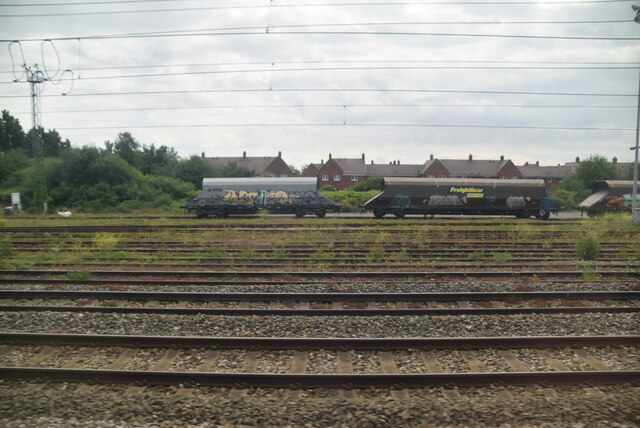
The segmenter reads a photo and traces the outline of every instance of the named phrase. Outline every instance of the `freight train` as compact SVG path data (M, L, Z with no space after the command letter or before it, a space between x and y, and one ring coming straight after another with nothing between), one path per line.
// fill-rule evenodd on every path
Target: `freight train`
M593 193L583 201L578 206L583 213L585 212L589 215L593 215L602 214L606 212L612 212L631 211L631 202L633 186L633 181L629 180L605 180L595 182L592 191Z
M182 207L191 212L195 212L197 217L206 217L210 215L221 217L227 217L231 214L254 214L263 209L270 213L281 214L294 214L298 217L303 217L308 214L314 214L319 217L324 217L328 211L338 211L341 206L333 202L317 191L317 179L306 177L289 177L283 178L265 177L255 178L203 178L201 194Z
M546 194L544 180L508 179L504 180L486 179L424 178L384 178L382 192L360 206L365 209L372 210L375 217L380 218L389 213L399 218L409 214L433 215L438 214L497 215L513 215L519 218L534 216L541 219L548 219L551 213L557 213L558 209L557 204Z

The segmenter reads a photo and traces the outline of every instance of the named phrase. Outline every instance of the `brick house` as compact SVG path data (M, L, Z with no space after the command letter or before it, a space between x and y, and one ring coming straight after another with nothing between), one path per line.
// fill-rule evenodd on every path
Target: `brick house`
M493 179L519 179L523 178L521 172L511 160L505 160L503 155L499 160L474 160L472 155L470 154L467 160L449 159L437 160L448 173L446 176L452 178L470 178ZM431 168L425 168L423 175L438 177L438 175L433 174ZM438 163L434 162L432 168Z
M318 170L318 189L326 185L330 185L339 190L344 190L357 184L367 179L366 172L365 157L364 152L360 158L333 158L330 152L328 161L322 164Z
M522 173L523 178L528 179L544 179L546 190L549 190L558 185L563 178L574 172L577 166L573 163L566 163L563 165L558 164L557 166L540 166L538 161L534 164L530 164L527 162L523 165L517 167Z
M242 157L206 157L203 151L202 158L213 165L224 167L231 163L235 163L237 166L242 167L254 172L255 177L268 174L275 177L290 177L294 176L293 170L289 166L282 158L281 152L275 157L262 156L252 157L247 156L246 151L244 151Z

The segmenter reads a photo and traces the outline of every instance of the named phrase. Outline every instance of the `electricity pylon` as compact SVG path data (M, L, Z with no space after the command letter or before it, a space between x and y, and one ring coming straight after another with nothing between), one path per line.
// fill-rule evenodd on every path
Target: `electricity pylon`
M13 64L14 82L26 82L30 84L31 109L32 123L32 150L34 161L34 174L33 181L34 183L32 207L42 207L44 212L46 212L47 189L44 168L43 150L40 139L41 119L41 110L40 95L44 89L45 82L50 82L56 86L62 80L62 76L67 73L71 73L71 82L73 82L73 72L70 70L66 70L60 74L60 59L53 43L49 40L44 40L41 47L43 70L40 69L37 63L27 66L20 41L14 41L9 44L9 51ZM58 60L58 64L56 72L52 75L47 72L44 56L44 47L48 41L51 45ZM16 72L16 66L11 49L15 45L19 47L22 61L19 65L21 72L20 76ZM67 95L70 90L62 94Z

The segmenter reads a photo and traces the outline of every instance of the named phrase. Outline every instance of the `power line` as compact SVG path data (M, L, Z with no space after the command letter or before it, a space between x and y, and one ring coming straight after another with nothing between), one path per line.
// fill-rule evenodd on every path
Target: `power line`
M147 9L86 12L69 12L53 13L0 15L0 17L7 18L42 17L99 15L116 14L151 13L176 12L188 12L208 10L258 9L279 8L340 7L377 6L422 5L464 5L471 6L502 5L532 5L549 4L553 5L580 4L601 4L627 2L632 0L558 0L556 1L481 1L477 2L467 1L450 2L444 1L389 2L358 2L289 4L285 5L272 3L257 5L211 6L182 8Z
M614 109L635 109L636 105L534 105L512 104L265 104L260 105L229 105L207 106L183 106L161 107L141 107L119 108L88 109L76 110L49 110L46 114L87 113L96 113L117 112L140 111L183 110L205 110L228 109L263 109L286 108L345 108L349 109L358 108L406 108L427 107L450 108L521 108L531 109L534 108L548 109L559 108L563 109L568 108ZM16 114L26 114L29 112L16 112Z
M114 129L135 129L158 128L208 128L231 127L331 127L424 127L451 128L479 128L502 129L516 129L558 131L635 131L635 128L607 128L585 127L564 127L542 126L497 125L444 124L412 124L390 123L282 123L278 124L260 123L254 123L232 124L228 123L224 124L154 125L135 125L113 126L77 127L69 127L55 128L59 130L91 130Z
M239 70L221 70L199 71L172 72L104 76L84 76L81 80L98 80L113 79L161 77L190 76L199 75L222 74L262 73L303 72L313 72L317 71L321 72L332 71L363 71L386 70L439 70L443 69L460 70L552 70L556 71L561 70L636 70L640 68L640 65L636 66L608 66L586 67L531 67L509 66L411 66L399 67L395 66L377 67L334 67L312 68L270 68ZM8 84L13 83L12 81L5 81L0 84Z
M543 65L548 64L571 65L603 65L614 66L618 65L627 66L634 65L640 68L640 61L510 61L488 60L312 60L310 61L265 61L243 62L198 63L184 64L166 64L144 65L115 66L105 67L83 67L83 71L92 70L106 70L156 68L189 67L222 66L231 66L270 65L274 66L283 65L314 64L381 64L385 63L392 64L407 63L424 64L432 63L465 64L528 64ZM12 73L12 71L8 70L0 73Z
M495 38L535 39L548 40L591 40L614 41L629 41L640 40L638 37L598 37L576 36L555 36L533 35L503 34L469 33L416 32L380 31L268 31L270 32L256 31L250 32L245 31L224 33L216 32L188 33L170 33L162 34L158 33L146 34L120 35L86 36L60 37L53 37L45 40L61 41L76 40L99 40L122 39L151 38L182 37L219 36L253 36L258 35L262 36L289 35L294 35L298 36L307 35L345 35L358 36L365 35L369 36L373 35L392 36L421 37L472 37ZM44 39L23 39L23 42L41 41ZM6 43L14 41L9 39L2 39L0 42Z
M89 5L107 5L112 4L135 3L169 2L180 2L191 1L189 0L111 0L109 1L93 1L71 2L45 3L35 3L25 4L21 3L15 4L0 4L0 7L35 7L58 6L66 6Z
M397 89L353 88L279 88L267 89L257 88L255 89L216 89L148 91L107 92L89 93L72 93L65 96L70 97L95 96L149 95L189 94L200 93L258 93L281 92L324 92L328 93L333 92L350 92L371 93L375 92L382 93L455 93L478 94L519 95L560 96L582 96L605 97L637 97L637 94L609 93L587 93L553 92L515 91L464 90L436 89ZM24 96L18 95L0 95L0 98L21 98ZM42 95L46 97L64 96L62 95Z

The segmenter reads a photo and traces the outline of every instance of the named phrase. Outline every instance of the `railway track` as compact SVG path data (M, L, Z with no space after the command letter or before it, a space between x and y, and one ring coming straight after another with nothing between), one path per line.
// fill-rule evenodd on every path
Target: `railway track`
M640 372L635 368L640 336L556 337L414 338L405 339L372 338L240 338L33 334L2 333L0 339L4 350L0 375L3 379L88 383L122 383L134 385L189 385L246 388L260 387L297 389L310 388L336 388L347 390L373 387L399 390L421 387L485 387L499 383L503 385L580 385L637 384L640 380ZM223 352L237 356L233 365L217 362ZM319 352L315 359L327 358L333 362L329 365L312 361L309 350ZM195 363L184 363L180 356L195 356ZM366 363L354 367L354 361L361 361L364 352ZM273 361L262 364L261 359Z
M245 278L256 283L262 283L266 281L283 279L300 281L312 278L319 280L333 280L348 279L385 281L389 279L414 281L418 279L457 278L520 278L525 277L557 279L561 278L580 279L584 274L585 270L428 270L422 269L398 271L392 270L341 271L337 270L312 271L298 270L270 270L265 271L247 270L138 270L131 269L109 270L79 270L50 269L46 270L0 270L0 282L20 281L20 277L28 281L37 280L46 280L55 277L65 276L71 280L76 274L86 274L92 278L113 278L117 280L126 277L161 279L171 278L195 281L205 278L210 279L234 279ZM640 275L640 271L633 269L594 269L588 271L597 277L618 278L636 278Z
M261 315L324 316L347 315L355 316L461 315L556 313L628 313L640 312L640 292L630 291L606 292L534 292L482 293L222 293L79 291L36 291L0 290L0 311L26 311L97 312L224 315L234 316Z
M416 406L414 415L434 414L426 407L468 409L472 399L485 400L487 406L522 415L520 404L536 401L543 410L562 396L565 404L585 402L579 418L567 417L568 423L587 421L601 403L611 409L607 419L632 424L633 398L639 382L640 336L636 336L640 298L637 229L616 229L615 224L588 229L600 243L595 261L576 260L576 237L588 222L465 220L326 219L322 221L265 219L252 220L175 221L171 224L74 226L70 225L0 229L0 250L8 254L0 272L0 388L12 406L27 407L35 415L41 415L42 402L65 408L71 401L77 409L112 408L105 398L121 403L144 402L156 414L163 409L184 409L187 397L216 398L202 407L226 412L254 403L258 413L280 414L282 405L318 407L309 397L326 397L329 390L347 404L356 396L366 401L382 426L388 407ZM248 424L238 416L232 420L217 418L215 423ZM500 423L517 425L511 415ZM403 425L399 410L393 424Z

